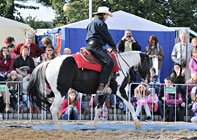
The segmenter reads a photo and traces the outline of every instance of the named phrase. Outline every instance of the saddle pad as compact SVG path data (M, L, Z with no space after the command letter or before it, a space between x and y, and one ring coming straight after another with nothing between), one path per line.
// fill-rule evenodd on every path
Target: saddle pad
M82 68L96 71L101 72L101 66L102 68L101 64L94 64L89 62L84 59L80 53L76 53L78 54L73 54L73 56L77 64L78 68ZM114 58L115 62L115 66L113 68L112 72L118 72L119 70L118 64L116 58L114 54L112 54L110 55Z

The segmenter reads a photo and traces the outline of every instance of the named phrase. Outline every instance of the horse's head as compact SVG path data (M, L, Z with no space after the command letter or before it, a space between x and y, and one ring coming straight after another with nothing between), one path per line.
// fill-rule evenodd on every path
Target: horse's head
M133 70L136 71L139 75L144 81L146 79L149 73L150 67L150 59L148 55L144 53L140 53L141 61L141 65L138 66Z

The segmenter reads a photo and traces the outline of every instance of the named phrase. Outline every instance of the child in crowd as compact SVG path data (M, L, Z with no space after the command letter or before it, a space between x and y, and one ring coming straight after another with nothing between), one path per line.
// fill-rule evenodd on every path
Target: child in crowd
M191 118L191 122L197 122L197 95L196 93L195 101L192 106L192 111L194 114L195 115Z
M77 97L77 92L75 90L71 89L70 89L68 93L69 93L69 96L63 101L61 109L61 113L64 120L78 120L78 114L80 111L80 103Z
M150 111L152 112L153 109L153 112L157 112L158 108L158 97L156 93L155 94L155 89L153 88L151 88L149 89L150 93L148 96L147 101Z
M7 81L9 82L8 84L8 88L10 95L10 101L11 105L14 109L14 110L18 109L16 108L18 100L19 93L18 95L19 91L19 83L15 83L18 81L19 81L17 77L17 72L13 70L14 71L11 71L10 75Z
M158 80L158 76L156 74L156 69L152 67L151 69L150 67L150 76L147 80L148 85L147 86L148 90L150 88L155 88L155 92L158 93L159 93L160 86L158 85L160 84Z
M166 105L166 116L168 120L169 121L173 121L175 117L175 103L176 105L176 109L177 113L178 121L183 121L183 117L184 115L182 113L182 109L181 111L180 106L182 103L183 102L182 95L178 89L176 87L176 93L169 93L165 91L165 89L164 90L164 97L162 97L162 100L165 101ZM166 78L165 81L165 88L169 88L171 87L174 88L174 85L173 87L172 82L170 78Z
M197 49L194 49L193 52L192 58L190 59L189 68L191 71L191 78L196 72L197 74Z
M101 112L100 116L99 114L99 119L102 120L107 120L108 118L108 110L106 106L106 102L104 102ZM97 110L95 107L95 115Z
M139 120L140 120L140 115L139 117L141 110L142 106L144 106L147 118L146 119L147 121L151 120L151 115L147 102L147 97L148 91L146 85L147 84L139 84L135 89L134 91L135 95L136 96L138 101L137 102L136 114Z

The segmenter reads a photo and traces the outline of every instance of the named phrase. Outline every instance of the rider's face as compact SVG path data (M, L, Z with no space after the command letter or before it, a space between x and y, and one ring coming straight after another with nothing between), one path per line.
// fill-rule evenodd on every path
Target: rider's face
M108 14L104 14L103 19L105 22L107 20L108 16Z

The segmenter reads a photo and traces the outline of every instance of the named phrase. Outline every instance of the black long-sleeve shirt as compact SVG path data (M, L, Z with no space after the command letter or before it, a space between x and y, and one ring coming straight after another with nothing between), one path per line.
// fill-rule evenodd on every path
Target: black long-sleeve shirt
M87 32L86 41L87 43L92 40L97 42L102 45L100 46L106 46L104 45L109 44L114 50L116 47L116 46L113 40L111 35L109 34L107 25L103 20L96 18L87 26Z
M17 56L14 61L13 69L16 70L16 68L19 68L23 66L29 66L30 68L27 72L31 74L35 67L34 61L32 57L31 56L27 56L25 61L24 59L23 59L21 55L19 56Z

